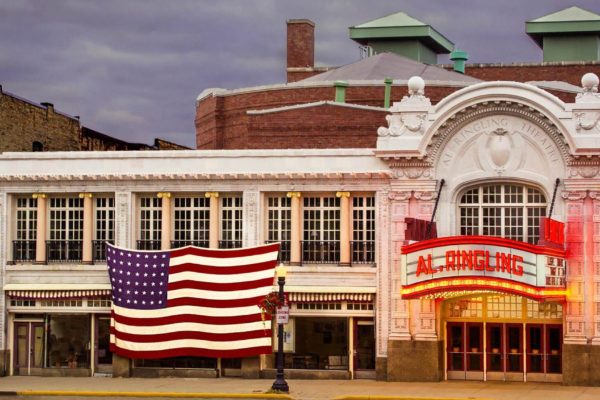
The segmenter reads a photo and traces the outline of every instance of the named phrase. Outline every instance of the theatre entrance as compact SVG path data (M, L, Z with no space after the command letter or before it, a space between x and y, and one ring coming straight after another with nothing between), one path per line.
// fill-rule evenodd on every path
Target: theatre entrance
M475 297L446 300L443 307L446 318L444 323L445 331L445 362L447 379L519 381L537 381L558 382L562 381L562 306L558 303L542 303L516 296L488 295Z

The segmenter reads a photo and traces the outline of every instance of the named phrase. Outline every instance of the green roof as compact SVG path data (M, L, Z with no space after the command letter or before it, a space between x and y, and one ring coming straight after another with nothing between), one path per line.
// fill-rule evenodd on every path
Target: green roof
M544 36L555 36L567 34L582 35L596 34L600 36L600 15L578 7L573 6L526 22L526 31L529 36L541 46Z
M350 38L362 44L366 44L370 41L397 39L415 39L421 41L437 53L448 53L453 50L454 44L431 26L416 19L403 12L399 12L394 14L389 15L354 26L349 28L350 34Z

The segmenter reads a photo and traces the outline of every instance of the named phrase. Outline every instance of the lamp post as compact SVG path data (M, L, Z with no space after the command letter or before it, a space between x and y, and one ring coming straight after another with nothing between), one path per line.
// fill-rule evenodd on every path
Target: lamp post
M277 371L275 380L272 386L272 389L282 392L289 393L289 387L284 377L284 359L283 342L284 328L282 323L278 323L278 348L276 362ZM279 288L279 303L283 304L285 299L284 294L284 290L286 270L284 265L280 264L276 269L277 281Z

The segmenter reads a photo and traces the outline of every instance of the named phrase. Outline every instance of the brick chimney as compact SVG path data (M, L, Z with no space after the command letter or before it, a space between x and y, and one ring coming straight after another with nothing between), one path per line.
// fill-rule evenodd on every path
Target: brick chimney
M287 68L288 82L292 82L304 78L305 73L312 73L314 66L314 37L315 23L307 19L291 19L287 21ZM296 75L302 75L299 79Z

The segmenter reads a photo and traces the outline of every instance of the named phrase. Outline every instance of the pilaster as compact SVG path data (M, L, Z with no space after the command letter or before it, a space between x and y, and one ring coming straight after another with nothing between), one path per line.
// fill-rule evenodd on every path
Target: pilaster
M301 251L300 244L302 231L301 228L301 192L293 191L291 192L287 192L287 197L291 199L291 221L290 265L301 265Z
M350 192L344 191L340 191L336 193L336 197L340 198L340 265L350 265L350 231L351 227L350 220Z
M131 192L115 192L115 245L126 248L132 248L131 244L132 236L134 231L133 224L135 220L131 218L134 212L134 208L132 202L132 196Z
M391 246L390 251L389 273L388 280L391 284L390 290L392 303L391 310L391 315L390 340L410 340L411 335L409 322L410 318L409 301L401 299L400 291L401 283L401 255L400 251L405 239L405 228L406 230L405 218L409 216L409 200L413 193L409 191L393 191L388 194L390 215L389 218L391 224L389 229Z
M8 246L9 246L8 235L8 230L7 207L8 209L7 194L4 192L0 192L0 265L1 269L0 276L0 287L4 287L5 275L5 266L7 262ZM6 338L6 334L6 312L2 312L0 315L0 350L7 350ZM5 310L5 296L3 294L0 298L0 310Z
M243 226L242 224L243 232L243 246L255 246L260 244L259 223L260 208L259 191L255 189L251 190L247 190L243 192Z
M37 200L37 214L36 237L36 264L46 264L46 256L47 214L47 195L42 193L35 193L31 196Z
M376 215L377 227L375 240L377 248L376 255L377 275L378 289L376 299L377 319L375 324L376 330L376 358L387 357L388 342L391 329L390 324L392 313L392 299L393 293L390 276L391 276L390 239L390 205L389 192L386 190L376 192Z
M172 196L170 192L160 192L156 194L158 198L162 199L161 208L162 214L161 237L161 250L167 250L171 248L170 243L172 235L172 202L171 200Z
M584 344L587 342L585 324L585 287L584 283L585 251L585 234L587 225L585 221L586 213L584 201L587 194L585 191L564 191L561 195L565 201L566 213L566 243L569 250L567 274L567 287L570 293L566 304L565 311L564 342L572 344Z
M80 193L79 197L83 199L83 229L82 252L82 264L89 265L93 263L93 250L92 246L93 234L93 197L92 193Z
M219 213L219 192L206 192L205 195L206 198L210 198L209 211L210 226L209 233L209 248L215 249L219 247L219 220L220 222Z

